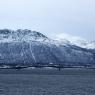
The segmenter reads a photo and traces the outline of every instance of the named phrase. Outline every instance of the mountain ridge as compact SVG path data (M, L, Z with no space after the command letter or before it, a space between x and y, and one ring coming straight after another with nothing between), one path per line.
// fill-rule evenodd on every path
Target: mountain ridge
M67 41L71 44L74 45L84 48L91 49L95 49L95 41L88 41L85 39L80 37L74 36L64 33L57 35L53 38L56 40L60 42L61 43L63 43Z
M0 64L30 64L43 63L41 64L50 63L56 64L73 65L86 65L90 64L91 65L95 64L95 50L93 49L88 49L84 48L74 45L67 41L64 42L66 43L61 42L57 40L51 39L50 38L46 36L41 33L34 31L29 30L25 30L19 29L21 30L12 31L14 30L0 30L0 60Z

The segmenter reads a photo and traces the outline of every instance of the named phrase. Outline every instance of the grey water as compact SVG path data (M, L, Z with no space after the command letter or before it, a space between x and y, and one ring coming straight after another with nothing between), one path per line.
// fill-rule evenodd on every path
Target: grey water
M63 69L60 71L59 71L56 69L44 69L40 68L42 69L24 69L20 70L10 69L0 69L0 95L95 95L95 70L93 69L70 69L72 68L67 69Z

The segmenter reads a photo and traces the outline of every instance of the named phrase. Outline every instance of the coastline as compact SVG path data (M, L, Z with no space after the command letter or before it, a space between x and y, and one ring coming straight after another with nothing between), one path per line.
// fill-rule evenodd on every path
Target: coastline
M26 69L20 69L22 70L16 69L0 69L0 74L29 74L33 75L31 74L36 75L95 75L95 69L83 68L62 68L59 72L59 69L55 68L26 68L28 69L24 68Z

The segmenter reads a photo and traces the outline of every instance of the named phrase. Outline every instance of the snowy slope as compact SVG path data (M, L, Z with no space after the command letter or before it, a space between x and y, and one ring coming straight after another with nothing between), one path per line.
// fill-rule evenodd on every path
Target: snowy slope
M44 35L38 32L34 31L33 31L26 29L25 30L19 29L15 31L6 29L2 29L4 30L0 30L0 42L13 42L24 41L28 41L26 42L31 41L44 41L49 39Z
M76 45L72 44L72 42L66 39L60 41L57 39L55 40L54 38L53 40L49 38L41 33L35 31L27 30L28 29L22 30L20 29L15 31L13 30L3 29L5 30L0 30L0 63L11 64L20 64L24 63L24 64L41 63L53 63L57 64L61 63L62 64L66 64L71 65L69 64L78 65L95 64L95 50L91 50L91 51L87 49L82 48Z
M24 42L36 41L47 42L58 45L62 44L66 44L64 45L69 44L74 45L84 48L91 49L95 49L95 42L90 42L85 40L85 39L79 37L68 35L70 34L64 34L66 33L60 34L58 35L53 38L52 39L52 40L44 35L38 32L29 30L27 29L21 30L23 29L19 29L15 31L14 30L2 29L4 30L0 30L0 42L3 42L1 43L6 42L11 42L26 41Z
M74 45L84 48L91 49L95 49L95 42L94 41L92 42L86 40L80 37L74 36L64 33L57 35L53 38L56 40L60 42L61 43L66 43L67 42L73 45Z

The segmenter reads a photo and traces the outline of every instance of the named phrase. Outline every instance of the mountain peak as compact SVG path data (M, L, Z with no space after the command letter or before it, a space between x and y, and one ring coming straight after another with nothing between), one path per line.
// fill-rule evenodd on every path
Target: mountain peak
M47 37L41 33L39 32L33 31L26 29L19 29L14 31L14 30L7 29L4 29L0 30L0 42L4 42L9 41L7 42L14 41L43 41L47 39L49 38Z

